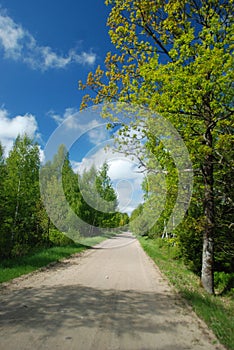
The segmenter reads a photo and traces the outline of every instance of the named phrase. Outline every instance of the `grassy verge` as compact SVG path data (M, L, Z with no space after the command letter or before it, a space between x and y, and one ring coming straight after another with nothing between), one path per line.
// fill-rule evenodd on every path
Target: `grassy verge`
M79 239L79 243L83 245L89 246L91 247L102 242L103 241L114 236L115 235L119 233L121 233L121 231L119 232L111 231L109 232L105 232L101 235L100 236L88 237L82 237Z
M173 247L170 247L163 245L161 240L153 240L141 237L139 240L143 248L147 253L155 262L162 272L166 275L168 279L176 288L179 293L187 300L199 317L203 319L214 333L223 345L225 345L228 349L233 350L234 348L234 301L233 296L212 296L206 293L202 287L201 289L199 278L185 267L181 261L173 259Z
M74 244L67 246L61 246L46 248L42 248L38 249L33 252L22 257L11 259L5 260L0 263L0 283L8 281L12 279L31 272L36 270L49 264L60 260L69 256L75 253L80 252L88 248L84 245L78 244Z
M78 253L95 245L112 236L113 236L113 233L105 233L105 234L98 236L84 238L80 238L79 243L68 244L60 246L56 246L48 248L39 248L26 255L17 258L9 259L0 262L0 283L6 282L12 279L28 273L32 272L53 262L56 262L72 255L73 254Z

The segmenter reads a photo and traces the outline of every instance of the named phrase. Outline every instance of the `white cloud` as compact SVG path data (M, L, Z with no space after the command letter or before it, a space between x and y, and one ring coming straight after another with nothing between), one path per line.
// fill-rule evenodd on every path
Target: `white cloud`
M114 184L115 192L117 193L118 201L118 206L120 211L125 211L125 209L131 202L134 190L134 181L124 179L113 183Z
M59 125L65 122L67 127L72 129L76 128L78 123L75 117L74 119L74 116L78 114L76 113L79 113L78 109L70 107L66 108L63 115L58 114L54 111L52 110L47 113L49 117L50 117Z
M90 142L95 145L98 145L103 142L106 141L108 134L107 130L105 126L100 127L94 126L93 129L91 125L90 125L91 127L89 131L87 133Z
M19 115L9 119L9 115L6 109L0 109L0 141L3 146L5 150L5 155L8 155L9 151L10 151L17 136L27 134L31 139L38 136L37 132L38 128L37 122L35 116L31 114ZM42 159L43 157L41 149L40 154Z
M74 162L73 160L72 165L73 169L80 174L81 174L85 171L89 170L92 166L95 166L98 170L102 165L103 163L107 161L110 156L110 153L106 151L102 148L103 149L100 149L93 154L88 155L88 156L83 158L81 162Z
M3 49L6 58L10 58L14 60L18 60L26 63L34 69L38 69L45 71L51 68L64 68L70 64L75 63L86 65L91 65L95 63L96 58L96 54L92 52L85 52L77 53L75 49L70 50L67 55L61 55L57 53L49 46L40 46L31 34L19 24L15 23L6 13L6 11L0 10L0 45Z
M73 161L75 160L70 160L71 165L73 170L76 174L81 172L79 170L80 168L81 162Z
M26 34L21 27L21 26L17 25L14 22L11 18L3 14L0 14L0 38L2 42L2 45L5 51L6 56L11 56L15 55L18 56L22 48L22 46L21 41Z
M112 181L116 192L118 194L119 210L122 212L127 212L129 215L143 200L143 193L141 187L142 182L144 178L143 174L139 172L137 161L129 157L124 158L114 159L109 162L109 169L108 174Z
M88 52L82 52L81 54L77 54L75 50L73 49L69 51L69 57L73 59L74 61L78 63L83 64L93 65L95 63L96 59L96 54L91 52L87 53Z
M106 127L105 122L99 121L95 118L87 121L87 118L84 118L85 115L82 115L82 112L78 111L78 109L70 107L72 108L66 108L63 115L57 113L53 111L49 111L47 114L59 125L63 124L67 131L73 132L76 131L78 135L86 134L88 141L94 145L98 145L103 142L110 138L109 134Z
M97 169L101 167L104 162L107 162L109 167L108 174L112 181L129 180L134 181L136 185L141 184L145 175L141 172L139 172L138 164L136 160L131 157L127 157L114 151L115 150L101 148L101 149L94 148L93 152L84 157L81 162L72 161L72 166L75 171L81 174L86 170L88 170L94 165Z
M119 156L117 159L115 159L109 163L109 171L108 173L110 177L114 180L119 179L143 179L144 175L143 174L139 172L138 164L137 161L129 157L123 158Z
M41 147L40 145L38 146L39 150L39 154L40 162L43 164L45 160L45 155L44 151Z

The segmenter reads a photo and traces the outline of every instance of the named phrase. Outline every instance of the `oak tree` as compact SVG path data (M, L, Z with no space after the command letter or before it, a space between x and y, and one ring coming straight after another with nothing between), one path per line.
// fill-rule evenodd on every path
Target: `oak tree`
M98 67L94 73L89 73L86 83L80 85L82 89L90 88L95 94L91 93L85 96L81 108L85 107L89 103L98 103L106 101L122 101L147 107L160 114L174 125L183 138L189 150L194 166L194 171L200 182L203 193L202 198L204 219L203 236L203 250L201 280L204 287L209 293L214 293L213 275L214 261L215 201L218 185L215 175L221 163L228 161L225 154L226 150L231 148L233 141L233 58L232 54L233 46L233 19L232 14L233 0L168 0L106 0L106 4L111 7L108 22L111 41L116 48L116 52L107 54L104 69ZM146 133L151 134L154 129L154 120L150 117L145 123ZM217 179L225 184L225 174Z

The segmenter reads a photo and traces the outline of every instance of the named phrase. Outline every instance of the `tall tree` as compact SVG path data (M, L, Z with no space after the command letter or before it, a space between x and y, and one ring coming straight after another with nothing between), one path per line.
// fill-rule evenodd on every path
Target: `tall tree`
M76 221L76 215L79 215L81 201L81 197L78 182L78 178L71 166L69 159L69 154L64 144L61 144L58 149L52 160L42 166L40 172L40 177L41 195L49 217L48 226L52 228L54 224L59 229L67 234L71 238L75 240L79 239L79 226Z
M39 150L37 145L33 143L31 139L26 136L18 136L10 153L6 161L6 167L7 173L5 183L7 191L8 215L7 220L9 227L9 236L8 240L12 243L13 254L22 254L30 246L37 243L41 240L41 231L39 225L37 213L38 204L40 200L39 181L39 167L40 163L39 156Z
M95 183L96 189L100 197L100 209L102 213L99 216L100 226L105 227L114 227L119 225L120 221L120 217L117 212L118 201L117 200L117 196L110 179L108 175L108 164L104 163L101 168L97 173Z
M190 152L196 174L201 182L203 206L203 213L205 217L203 232L203 246L201 280L204 287L209 293L214 293L213 273L214 263L215 203L215 196L219 185L215 180L215 173L218 164L225 160L223 152L231 147L231 143L233 139L233 60L232 51L233 19L232 14L233 0L210 0L206 1L196 0L126 0L106 0L106 4L111 6L108 22L111 40L120 53L108 53L105 62L105 71L98 67L95 73L89 73L86 84L81 84L81 88L91 88L97 95L86 95L83 100L82 107L86 106L88 102L99 103L105 101L126 101L148 107L170 121L182 135ZM148 134L154 135L155 121L150 116L145 123ZM225 148L220 147L220 139L224 139ZM220 179L224 184L226 175Z
M100 196L105 202L105 211L112 212L116 211L118 203L117 200L117 196L113 188L110 177L108 175L108 164L105 162L97 173L95 183L97 191Z
M10 244L8 244L8 230L7 223L8 209L7 211L8 206L6 198L6 188L5 184L6 174L6 166L4 156L3 157L4 150L0 142L0 255L1 257L6 256L8 256L10 249Z
M83 173L79 178L80 187L82 195L81 217L88 223L93 226L102 227L114 227L119 225L121 217L117 211L117 207L118 203L116 194L111 183L111 180L108 175L108 166L105 162L99 171L93 166L88 170Z
M0 217L3 218L4 214L5 199L4 198L5 194L4 187L4 182L6 173L6 169L5 162L3 155L3 148L0 142Z
M83 221L91 225L90 230L93 230L94 227L98 226L98 220L97 218L99 206L99 196L96 189L95 183L97 175L97 171L95 167L93 165L89 170L85 170L82 175L78 176L79 187L81 192L82 197L81 202L81 207L80 216ZM88 232L92 234L94 233L92 232Z

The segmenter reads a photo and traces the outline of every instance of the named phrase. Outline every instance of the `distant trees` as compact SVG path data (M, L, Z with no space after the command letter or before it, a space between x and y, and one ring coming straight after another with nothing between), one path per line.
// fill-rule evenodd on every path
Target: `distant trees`
M55 233L56 229L51 219L60 227L69 228L69 237L76 240L83 234L87 235L82 226L77 227L73 222L74 217L69 213L73 212L80 218L93 227L92 234L100 233L99 229L104 228L124 226L128 221L128 215L119 213L117 209L118 204L117 197L108 174L108 165L104 164L99 171L93 167L82 175L75 174L71 166L68 153L64 145L61 145L53 159L42 166L40 179L42 192L40 192L39 181L40 160L38 146L26 136L18 137L15 142L13 148L5 160L3 153L3 149L0 143L0 257L5 258L22 255L26 253L33 247L40 245L49 245L56 241ZM49 209L49 216L44 206L44 201ZM64 196L67 203L64 207ZM70 241L65 239L63 241Z
M83 203L82 210L80 213L80 217L93 226L99 227L118 227L120 224L120 213L117 212L117 208L118 204L117 200L117 196L112 186L111 181L107 173L108 171L108 167L107 163L104 163L101 169L97 171L94 167L84 172L79 178L79 183L83 198Z

